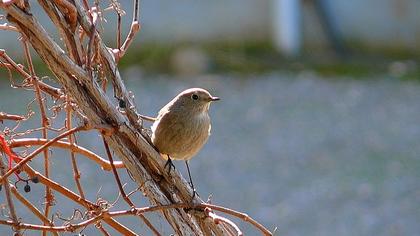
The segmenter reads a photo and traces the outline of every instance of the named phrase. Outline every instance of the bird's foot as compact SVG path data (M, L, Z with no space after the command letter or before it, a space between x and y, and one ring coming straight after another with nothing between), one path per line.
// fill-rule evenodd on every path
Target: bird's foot
M164 166L164 168L165 170L168 165L168 174L170 174L172 168L175 169L175 165L173 164L172 160L168 155L168 158Z

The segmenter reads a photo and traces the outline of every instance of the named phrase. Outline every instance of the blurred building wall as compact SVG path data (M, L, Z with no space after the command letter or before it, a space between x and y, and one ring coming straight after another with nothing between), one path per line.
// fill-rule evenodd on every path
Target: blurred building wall
M374 49L393 49L413 50L420 53L420 1L416 0L354 0L350 1L346 0L322 0L327 7L331 17L331 23L346 42ZM304 1L303 27L304 37L304 44L312 47L316 47L325 45L326 41L317 15L309 1Z
M254 40L267 39L271 40L273 33L273 13L273 0L176 0L142 0L140 10L142 29L136 42L157 42L170 43L188 41ZM347 42L377 49L385 49L389 48L396 49L413 50L420 53L420 0L323 0L328 9L332 25L336 27L337 31ZM302 26L301 30L303 45L307 47L324 47L327 41L317 14L312 4L313 0L301 0L302 8ZM2 47L16 45L16 36L11 34L0 31L0 40ZM124 19L126 33L131 17L131 1L120 1L127 13ZM110 37L114 38L115 27L107 26L104 30ZM112 12L105 15L109 22L115 22ZM37 5L35 1L31 5Z

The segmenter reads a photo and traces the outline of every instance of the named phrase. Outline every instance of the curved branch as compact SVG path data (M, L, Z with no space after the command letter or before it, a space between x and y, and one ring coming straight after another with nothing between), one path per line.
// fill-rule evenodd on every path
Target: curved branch
M0 30L8 30L12 31L19 32L19 31L16 27L8 25L5 23L4 24L0 24Z
M95 217L78 224L70 224L63 226L56 226L40 225L24 223L14 223L13 221L9 220L0 220L0 224L13 226L20 229L39 230L53 232L74 232L78 229L95 223L102 219L102 215L98 215L100 216Z
M64 196L73 201L79 204L89 210L95 210L99 209L99 206L88 200L82 198L78 195L60 184L49 179L44 176L30 167L29 165L23 166L23 170L32 178L36 176L41 184L48 185L52 189L60 193ZM105 218L104 221L109 225L119 232L124 235L133 236L138 235L117 221L111 218Z
M52 222L46 217L42 214L40 210L38 209L32 204L23 196L19 193L14 185L11 184L9 185L12 192L19 201L24 205L37 217L45 224L46 224L49 226L54 226ZM57 236L59 235L55 232L53 232L53 235Z
M121 211L109 212L109 216L119 216L136 214L140 214L148 212L174 208L192 209L204 211L207 207L212 210L221 212L237 217L242 220L251 224L261 231L265 235L272 235L272 233L262 225L255 220L244 213L239 212L228 208L216 205L204 203L200 203L196 204L192 203L188 204L189 203L179 203L175 204L138 208L136 208L135 211L131 210Z
M2 112L0 112L0 122L4 120L7 120L20 121L25 119L25 117L20 115L9 114Z
M230 220L224 217L216 215L216 214L212 212L209 208L205 208L205 212L207 216L211 218L216 224L220 224L218 223L222 222L228 225L234 229L236 231L238 236L242 236L243 234L242 232L237 225Z
M0 57L4 59L9 65L25 78L28 78L32 76L29 73L25 71L22 65L18 64L13 60L6 54L5 50L1 49L0 50ZM38 81L39 85L42 90L52 96L56 98L60 98L63 94L63 92L59 89L45 83L41 81Z
M231 221L223 217L221 217L210 211L215 210L223 212L230 215L236 216L241 219L249 222L262 232L265 235L272 235L272 233L268 230L262 226L258 226L258 224L254 224L255 220L254 220L248 216L244 217L246 214L242 213L223 207L211 204L199 204L177 203L179 204L174 204L158 206L153 206L120 211L115 211L111 212L105 211L98 215L80 223L76 224L70 224L66 226L45 226L20 223L19 228L38 230L61 231L68 231L73 232L77 229L94 223L100 220L119 216L136 215L158 211L170 209L178 209L176 208L185 209L207 211L212 214L206 214L214 220L219 220L230 225L232 227L237 231L238 235L242 235L242 233L238 227ZM0 224L12 225L15 224L11 221L0 220Z
M63 141L57 141L50 146L54 147L71 150L76 153L84 156L100 165L102 169L107 171L111 171L112 169L110 162L104 159L100 156L89 150L85 148L75 144L71 145L69 142ZM51 140L46 139L33 138L24 138L20 139L13 139L10 143L10 148L26 146L44 145ZM125 168L123 162L119 161L114 161L115 168Z
M248 222L253 225L266 235L272 235L272 233L261 224L252 218L248 215L244 213L237 211L224 207L206 203L203 203L199 205L202 207L209 207L210 209L225 213L239 218L246 222Z
M28 161L32 160L35 156L41 152L46 148L50 146L54 143L61 139L78 131L80 131L86 129L85 125L77 127L76 127L65 132L64 132L48 142L43 145L17 163L14 167L8 170L4 175L0 176L0 182L2 181L16 171L26 164Z
M9 209L11 219L13 220L9 221L13 223L13 225L19 224L19 220L16 214L16 213L12 197L11 196L11 191L10 186L8 180L8 178L7 177L0 181L0 185L4 185L5 187L5 193L6 197L7 205ZM0 155L0 174L3 175L5 174L5 166ZM19 229L17 228L14 229L16 235L19 236L21 236L22 235Z

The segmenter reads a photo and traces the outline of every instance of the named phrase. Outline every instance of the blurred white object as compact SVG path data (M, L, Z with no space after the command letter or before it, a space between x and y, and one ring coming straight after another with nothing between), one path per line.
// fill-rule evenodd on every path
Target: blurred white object
M190 47L183 47L176 49L176 50L171 57L171 66L173 70L176 74L183 75L197 75L205 73L208 69L210 64L210 60L207 54L201 49L197 47L192 46Z
M301 23L302 11L301 4L300 0L273 0L273 31L274 43L277 50L287 56L295 57L299 55L301 48Z

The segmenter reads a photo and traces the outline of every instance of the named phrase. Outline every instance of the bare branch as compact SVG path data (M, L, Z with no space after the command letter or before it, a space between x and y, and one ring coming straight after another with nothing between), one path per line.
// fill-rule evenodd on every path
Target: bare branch
M10 214L10 216L12 220L10 221L12 226L13 226L15 231L17 235L21 235L21 233L18 227L16 227L20 224L18 218L16 214L14 205L9 184L7 177L4 177L5 173L5 166L2 159L0 157L0 173L2 176L3 177L1 181L0 182L4 187L5 189L5 193L8 206Z
M80 182L80 173L78 169L77 161L76 160L75 153L71 148L70 152L71 160L73 171L73 176L80 195L83 198L85 198L84 192ZM67 114L65 125L68 131L69 130L70 130L72 126L72 108L70 105L70 101L69 97L66 97L67 102L66 111L66 116ZM69 135L69 142L71 146L74 146L75 142L74 137L74 135Z
M206 215L211 218L214 222L215 224L219 224L221 222L225 223L234 229L237 233L236 235L241 236L244 234L242 232L237 225L230 220L224 217L219 216L213 213L210 208L205 208L204 210Z
M135 206L128 196L126 194L121 183L118 173L114 165L114 163L110 149L104 137L103 136L103 141L107 156L108 156L110 164L111 164L113 175L114 173L114 178L116 179L117 185L121 194L123 198L131 208L135 208ZM140 214L139 216L144 223L150 228L155 235L159 236L160 234L158 231L144 215Z
M8 173L3 174L0 178L0 182L2 181L13 173L17 171L19 169L29 161L33 159L36 155L45 150L45 148L49 147L50 146L55 142L67 136L72 134L72 133L86 129L86 126L81 126L74 128L63 133L54 138L37 149L29 155L23 159L11 169L6 172Z
M9 63L9 65L13 68L25 78L30 78L31 76L29 73L24 70L22 65L18 64L13 60L6 54L5 50L1 49L0 50L0 57L4 59L5 61ZM60 98L62 94L62 91L59 89L53 87L40 81L39 80L39 85L42 90L52 96L56 98Z
M133 41L133 40L135 36L140 30L140 24L138 20L139 8L139 0L134 0L133 13L133 18L129 33L125 41L121 47L119 43L118 44L118 49L113 50L117 63L121 57L122 58ZM118 30L118 35L120 35L120 30Z
M53 226L55 225L47 218L47 217L43 215L43 213L32 204L23 196L18 192L15 186L10 184L10 188L15 197L24 205L36 216L45 224L43 225ZM57 236L59 235L55 232L52 233Z
M6 23L2 24L0 24L0 30L8 30L12 31L19 32L17 28L13 26L11 26Z
M70 150L78 154L83 155L93 161L97 163L102 169L107 171L111 171L112 169L110 162L106 160L89 150L83 147L73 144L73 145L68 142L62 141L58 141L51 144L51 146ZM33 138L25 138L21 139L15 139L11 141L10 146L11 147L33 146L40 145L44 145L52 140ZM124 168L124 164L120 161L114 161L115 168Z
M9 114L2 112L0 112L0 122L4 120L8 120L19 121L26 119L25 118L24 116L18 115Z

